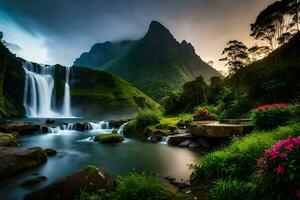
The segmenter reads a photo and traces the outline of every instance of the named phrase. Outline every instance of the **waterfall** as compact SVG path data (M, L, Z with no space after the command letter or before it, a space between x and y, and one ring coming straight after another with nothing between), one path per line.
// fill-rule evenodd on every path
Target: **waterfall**
M125 127L127 123L123 123L125 124L122 124L119 128L117 132L119 135L123 136L124 127Z
M25 61L23 64L23 68L25 72L24 97L23 102L26 112L26 117L37 118L44 118L67 117L72 117L70 105L70 94L69 79L70 69L66 67L65 93L64 96L63 111L60 113L57 112L55 108L55 99L53 95L55 79L54 81L54 66L48 66L40 64L36 64L35 66L30 62Z
M26 112L26 116L31 117L53 117L57 115L52 109L53 100L52 95L53 95L54 83L53 73L54 73L54 66L37 65L35 68L30 62L24 62L23 67L25 71L25 80L24 97L23 101Z
M66 67L66 75L64 95L63 111L63 115L67 117L72 117L71 111L71 107L70 102L71 102L70 97L70 89L69 84L70 68L68 67Z

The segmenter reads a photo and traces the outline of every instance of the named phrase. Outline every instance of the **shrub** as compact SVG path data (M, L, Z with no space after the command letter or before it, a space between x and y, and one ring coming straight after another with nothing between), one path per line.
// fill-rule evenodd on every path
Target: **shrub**
M209 190L208 197L209 200L247 200L252 199L252 191L254 187L253 184L245 182L239 181L236 179L221 179L214 183L213 187Z
M142 129L143 129L150 125L154 125L158 123L159 123L160 118L158 114L154 111L147 109L145 110L143 110L138 113L135 118L136 126Z
M112 133L113 134L100 134L95 136L94 140L95 142L106 143L119 143L123 141L124 141L123 137L120 135Z
M259 184L258 191L267 199L295 199L296 195L300 200L300 181L299 177L300 171L300 136L297 138L293 138L289 137L285 140L278 141L278 143L271 148L264 151L264 155L257 161L258 170Z
M272 129L277 127L283 124L288 121L288 120L291 115L291 113L289 109L287 104L271 104L269 105L263 105L256 108L252 111L251 116L252 121L253 119L254 124L257 129L266 130Z
M215 118L213 113L212 113L206 109L199 108L201 109L198 109L196 113L193 115L193 119L198 121L207 120L211 120Z

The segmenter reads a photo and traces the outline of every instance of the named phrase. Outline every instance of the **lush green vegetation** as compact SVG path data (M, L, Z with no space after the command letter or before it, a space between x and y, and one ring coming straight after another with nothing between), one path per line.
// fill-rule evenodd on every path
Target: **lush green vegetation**
M95 136L94 140L95 142L104 143L119 143L125 140L123 138L122 136L115 133L110 133L112 134L100 134Z
M159 180L156 176L143 173L138 173L133 171L126 176L121 176L117 177L115 187L113 191L109 192L104 190L100 190L93 194L89 194L83 191L79 197L79 200L138 200L142 199L161 200L167 200L171 199L176 200L187 200L191 198L185 195L175 192L171 192L162 185Z
M256 131L244 137L234 139L230 145L221 149L215 151L206 155L201 164L195 166L192 178L193 184L197 185L206 179L216 181L216 183L212 185L209 195L212 199L238 199L239 195L247 197L247 194L254 190L258 184L255 179L257 172L257 160L263 156L265 150L269 148L277 142L278 140L285 139L289 136L294 137L300 136L300 122L297 123L293 123L289 125L281 127L272 131ZM243 187L239 186L243 185Z

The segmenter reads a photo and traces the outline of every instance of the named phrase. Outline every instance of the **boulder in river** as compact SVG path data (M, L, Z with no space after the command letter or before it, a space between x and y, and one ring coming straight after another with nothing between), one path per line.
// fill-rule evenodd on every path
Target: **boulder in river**
M55 199L59 200L60 199L64 200L71 199L75 199L80 193L83 189L86 192L93 193L100 189L104 189L110 191L113 187L113 182L107 172L103 169L96 168L95 166L87 166L69 176L67 176L59 179L47 186L43 188L34 191L30 193L25 196L24 200L51 200Z
M47 155L48 156L52 156L57 154L57 151L53 149L49 148L48 148L44 149L44 150Z
M120 143L125 140L124 139L121 135L117 134L113 134L113 133L111 134L100 134L95 136L94 140L95 142L104 143Z
M54 124L55 122L55 120L47 119L45 123L48 124Z
M12 146L16 146L18 144L16 139L16 135L15 134L5 133L1 133L0 131L0 146L7 146L5 147Z
M0 179L6 178L20 173L24 171L25 170L32 168L39 165L47 160L47 156L45 152L42 148L38 147L29 148L17 147L0 147Z
M179 134L175 135L169 136L168 140L167 144L168 142L168 145L172 145L176 146L183 142L191 139L193 137L189 134Z

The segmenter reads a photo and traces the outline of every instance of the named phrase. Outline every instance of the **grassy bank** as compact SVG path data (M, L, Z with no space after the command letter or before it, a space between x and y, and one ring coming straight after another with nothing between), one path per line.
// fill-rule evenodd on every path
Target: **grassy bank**
M289 136L296 137L300 135L300 122L294 122L288 125L280 127L272 131L256 131L246 136L239 138L235 138L229 146L220 149L206 155L201 164L196 165L194 168L194 172L192 176L192 183L196 186L202 186L204 182L208 181L212 183L207 195L209 199L245 199L257 198L254 192L257 184L254 180L257 173L257 160L264 154L264 150L270 148L279 140L285 139Z

